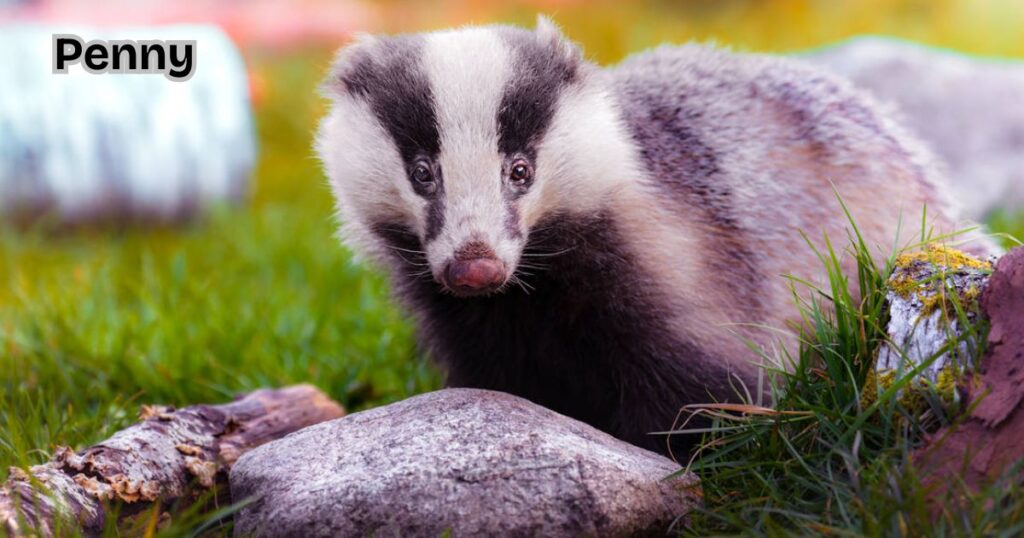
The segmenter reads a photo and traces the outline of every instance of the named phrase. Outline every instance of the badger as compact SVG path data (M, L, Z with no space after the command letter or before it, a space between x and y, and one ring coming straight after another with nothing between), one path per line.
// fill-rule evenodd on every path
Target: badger
M839 199L851 210L868 245L886 246L914 240L923 207L936 233L951 232L960 225L935 160L875 103L842 80L790 59L731 52L704 45L665 46L635 55L608 69L596 66L546 18L533 29L495 25L397 36L362 36L340 51L323 86L331 105L314 143L336 199L343 241L358 254L388 270L396 298L409 310L424 348L446 373L448 386L484 388L516 394L641 446L666 451L665 438L650 434L671 429L686 404L756 398L763 392L763 359L748 346L794 345L798 313L788 275L821 282L825 271L804 237L846 242L849 225Z

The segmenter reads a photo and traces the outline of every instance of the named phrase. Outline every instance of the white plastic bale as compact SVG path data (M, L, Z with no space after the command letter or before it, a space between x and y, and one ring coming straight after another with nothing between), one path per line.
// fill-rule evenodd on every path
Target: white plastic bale
M120 29L8 24L0 26L0 145L0 216L23 218L49 215L66 224L97 220L176 221L190 217L216 203L239 201L245 194L256 151L246 69L236 46L217 27L188 25ZM161 74L89 74L79 64L71 65L66 74L53 74L52 35L75 34L84 39L195 40L193 76L185 81L173 81Z

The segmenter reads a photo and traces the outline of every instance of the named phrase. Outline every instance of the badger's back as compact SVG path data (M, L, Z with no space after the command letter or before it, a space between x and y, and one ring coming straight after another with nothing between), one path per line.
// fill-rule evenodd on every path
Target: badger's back
M661 48L632 56L609 72L617 101L648 175L644 180L678 211L689 212L704 231L709 270L717 271L723 288L738 286L737 306L762 319L749 321L778 325L796 315L788 282L779 275L790 274L821 281L823 269L800 233L820 242L825 234L840 247L848 241L849 224L838 198L848 206L865 240L882 256L920 237L921 212L927 206L929 223L939 232L954 232L957 218L945 192L941 171L927 151L892 121L879 105L844 81L793 60L757 55L739 55L701 45Z

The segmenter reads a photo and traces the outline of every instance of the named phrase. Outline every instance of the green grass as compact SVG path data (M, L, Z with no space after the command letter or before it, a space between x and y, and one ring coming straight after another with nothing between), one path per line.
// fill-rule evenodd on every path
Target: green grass
M956 350L961 341L980 342L982 349L970 349L974 357L982 354L988 325L982 320L970 324L955 292L949 294L951 317L968 330L925 362L898 374L884 387L872 374L877 348L885 343L887 317L885 281L901 251L896 251L880 266L855 230L841 251L825 238L823 248L814 250L829 276L825 289L793 279L794 298L802 314L804 327L795 357L783 352L783 363L795 365L792 369L770 369L765 377L770 380L775 406L763 409L752 402L739 406L694 406L692 410L712 419L711 426L703 430L701 448L689 467L701 476L707 506L694 515L694 526L686 533L698 536L724 534L765 536L816 534L844 536L961 536L1016 535L1024 530L1024 482L1019 467L1009 470L1001 480L976 493L958 484L953 476L940 479L950 487L946 495L933 494L934 486L914 465L910 454L924 443L925 435L944 426L953 426L964 416L957 403L935 387L912 385L916 375L946 351ZM857 275L844 274L839 261L845 252L856 258ZM763 356L775 365L779 357Z
M1011 248L1017 246L1021 246L1024 239L1024 211L1015 213L1006 211L996 211L988 220L988 228L994 233L1001 234L1002 243L1007 248Z
M419 357L408 321L389 300L384 279L352 261L336 239L329 192L310 150L310 138L320 102L312 91L327 56L320 52L285 58L255 59L269 82L267 104L259 109L258 119L262 153L251 203L242 208L222 208L203 222L184 229L84 230L58 235L0 227L0 479L6 479L8 467L40 463L57 445L86 446L135 421L140 403L186 404L224 401L256 387L312 382L352 410L383 404L439 386L439 376ZM278 96L302 88L286 100Z

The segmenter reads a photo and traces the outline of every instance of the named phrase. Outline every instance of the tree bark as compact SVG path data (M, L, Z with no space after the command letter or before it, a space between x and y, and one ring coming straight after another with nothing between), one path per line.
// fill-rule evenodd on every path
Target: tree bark
M16 536L30 532L51 536L59 522L73 522L86 536L102 532L107 520L106 505L123 502L122 514L138 513L156 501L169 501L182 498L191 487L211 488L246 451L310 425L343 416L345 409L311 385L298 385L279 389L260 389L224 405L195 405L178 410L160 406L144 406L138 423L119 432L105 441L76 453L67 447L59 448L49 462L24 470L14 468L0 492L0 525L9 535Z
M981 300L982 307L991 324L986 353L975 376L963 384L972 410L959 424L945 428L931 435L924 446L914 453L914 462L925 475L935 510L944 509L944 502L963 493L972 493L1001 479L1020 480L1018 476L1007 476L1007 471L1024 456L1024 332L1024 248L1017 248L1000 259Z

